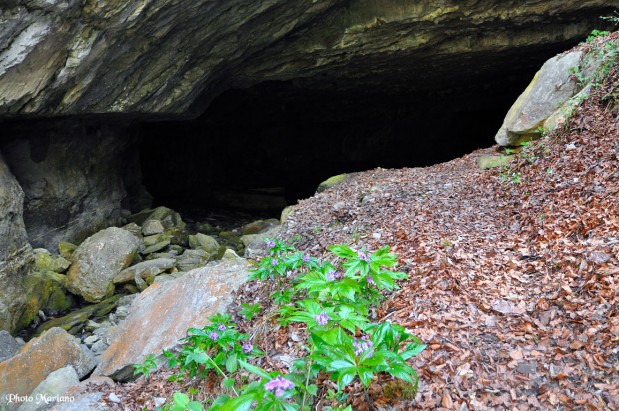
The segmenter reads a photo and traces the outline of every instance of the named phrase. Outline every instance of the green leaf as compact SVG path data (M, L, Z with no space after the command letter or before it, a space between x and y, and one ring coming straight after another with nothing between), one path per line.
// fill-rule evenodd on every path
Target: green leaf
M188 354L186 359L185 361L185 365L189 364L190 362L194 362L200 364L205 364L210 362L210 358L206 353L202 352L193 352L189 354Z
M241 360L239 360L240 365L245 369L250 372L259 376L263 378L270 379L271 379L271 376L265 371L260 368Z
M333 253L339 257L344 258L352 258L357 256L357 253L347 246L342 244L338 245L334 245L327 248Z
M251 406L254 401L254 394L246 394L232 399L223 404L219 411L246 411L250 410Z
M356 368L352 368L348 370L340 373L337 380L339 390L342 390L353 381L356 375Z
M225 378L222 383L222 384L225 388L230 389L234 386L235 382L236 381L232 378Z
M202 403L196 401L192 401L188 404L187 409L190 411L203 411L204 409L204 407Z
M185 394L180 392L176 392L175 394L174 392L173 398L175 405L182 406L183 408L187 407L190 401L189 397Z
M238 354L234 353L226 360L226 370L230 373L235 373L238 368L237 355Z
M315 384L311 384L306 387L307 391L313 396L317 396L318 387Z
M331 363L330 370L338 371L342 369L347 369L355 366L355 364L344 360L336 360Z
M402 358L406 360L412 357L421 353L427 346L426 344L410 343L409 343L401 354Z

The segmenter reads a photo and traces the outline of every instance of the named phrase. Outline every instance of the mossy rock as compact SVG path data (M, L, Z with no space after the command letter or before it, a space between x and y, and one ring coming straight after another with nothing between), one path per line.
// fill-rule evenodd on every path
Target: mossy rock
M89 305L78 310L72 312L64 316L47 321L35 329L35 336L39 335L50 328L57 327L62 328L73 335L80 333L86 326L89 320L93 320L99 322L104 319L111 311L115 309L121 296L115 295L99 303L93 305Z
M271 219L261 220L257 220L245 225L241 229L241 235L248 235L259 234L269 229L274 226L278 226L280 224L279 220L273 218Z
M73 258L73 254L77 248L77 245L65 241L61 241L58 245L58 250L60 255L66 259L70 261L73 261L72 256Z
M155 244L149 246L140 252L143 255L150 254L162 250L168 246L169 244L170 246L170 240L168 239L164 239L164 240Z
M41 310L52 313L62 312L75 305L75 300L73 296L67 293L64 284L66 283L65 276L54 272L49 271L44 273L36 272L25 276L22 280L22 284L26 294L25 298L26 302L21 318L19 320L19 328L25 328L33 322Z
M282 226L288 218L293 212L294 210L294 206L286 206L288 207L284 208L281 214L280 219Z
M348 174L341 174L329 178L321 183L318 187L316 191L318 193L320 193L341 183L347 180L349 176Z
M216 254L220 247L220 245L214 237L200 233L195 234L197 235L189 235L189 244L192 249L196 249L200 248L212 254Z
M186 247L188 246L188 231L184 228L175 227L164 230L164 234L170 239L170 244Z
M504 156L506 155L481 155L477 160L478 167L483 170L499 167L509 163L513 159L513 155Z
M154 234L156 235L152 235L144 237L143 240L145 246L148 247L166 240L169 240L169 238L162 234Z
M55 257L48 253L36 253L35 256L35 267L41 272L52 271L58 273L62 273L67 271L71 264L70 261L63 257Z

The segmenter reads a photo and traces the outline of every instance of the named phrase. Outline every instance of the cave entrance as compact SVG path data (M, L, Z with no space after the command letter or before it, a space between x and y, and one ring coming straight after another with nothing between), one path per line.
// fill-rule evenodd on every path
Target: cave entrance
M319 183L334 175L377 168L423 167L459 157L476 149L493 146L495 134L510 106L525 88L544 61L568 45L562 44L551 48L521 50L517 53L469 60L448 70L450 74L433 82L418 80L408 74L405 82L398 82L396 72L392 81L385 77L377 84L360 83L357 88L344 87L335 80L309 84L302 80L282 82L262 82L250 88L227 90L211 102L205 112L194 120L149 122L141 126L141 158L145 186L158 203L192 214L191 209L236 209L277 217L283 207L313 195Z

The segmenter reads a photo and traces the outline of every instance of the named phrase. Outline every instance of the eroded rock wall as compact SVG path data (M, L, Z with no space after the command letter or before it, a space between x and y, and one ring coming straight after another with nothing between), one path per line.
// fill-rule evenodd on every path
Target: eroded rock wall
M124 134L122 128L79 121L47 123L36 122L9 128L12 139L0 142L5 159L25 194L23 217L29 241L34 247L43 247L56 252L59 241L80 242L97 230L119 222L123 205L127 195L124 179L126 173L139 168L133 164L137 159L132 149L134 139Z
M31 248L27 240L26 232L22 218L22 211L24 194L0 153L0 289L0 330L14 330L22 307L24 303L23 298L24 293L21 288L21 280L24 268L32 259Z
M306 87L385 87L387 83L394 87L429 87L449 74L452 81L457 82L488 70L494 61L513 50L535 44L555 44L580 38L599 22L598 17L617 5L616 0L489 0L423 0L276 0L256 1L162 0L102 1L55 0L49 1L12 0L2 6L0 17L0 114L144 113L187 114L192 106L199 113L219 92L232 87L245 87L267 80L298 80Z

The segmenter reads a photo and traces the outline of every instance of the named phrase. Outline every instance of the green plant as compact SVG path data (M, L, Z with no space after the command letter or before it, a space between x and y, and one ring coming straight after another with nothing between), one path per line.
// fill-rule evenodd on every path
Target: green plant
M599 17L602 19L610 22L616 24L614 25L619 25L619 11L614 11L613 15Z
M183 393L177 392L173 396L173 401L174 401L173 405L168 409L171 411L203 411L204 407L202 403L196 401L192 401L189 396Z
M254 316L258 313L259 313L261 309L261 305L260 303L256 303L252 304L242 303L241 306L240 314L244 316L247 321L251 321Z
M235 324L231 322L229 314L217 314L209 318L211 324L200 329L190 328L179 353L175 354L169 351L164 351L164 355L168 360L170 368L179 367L179 373L171 378L176 379L187 373L192 378L196 376L206 377L210 370L215 370L225 378L227 377L222 370L223 366L230 374L238 370L238 360L245 360L248 356L262 354L252 344L245 342L247 335L239 333Z
M591 31L591 34L587 37L586 41L589 42L596 39L596 38L605 36L611 33L608 31L603 31L595 29Z
M248 362L251 354L261 354L249 344L240 345L247 337L236 330L228 315L219 314L210 318L211 324L201 329L190 329L179 354L163 353L170 361L170 366L179 366L179 372L202 377L213 371L223 377L223 386L232 391L219 397L209 406L208 411L257 410L309 411L318 391L315 381L320 375L328 375L337 382L338 390L329 395L341 403L348 397L342 390L357 378L367 388L375 374L384 372L415 387L418 379L414 369L405 362L426 347L415 337L405 332L402 326L390 323L372 324L368 318L370 309L385 298L383 294L398 289L396 281L407 278L405 274L391 269L397 265L397 258L386 245L372 254L363 248L356 250L346 245L335 245L328 248L336 256L333 263L323 262L284 243L274 240L267 240L269 255L261 260L258 268L251 275L252 280L278 280L278 291L271 296L278 307L280 325L286 326L293 321L305 324L309 337L302 349L308 355L295 360L286 376L279 372L268 372ZM238 369L237 364L251 374L250 380L237 390L234 374ZM174 406L181 410L189 409L189 404L198 409L186 396L174 396ZM259 310L259 304L243 304L242 314L250 318ZM292 288L282 289L282 278L297 284ZM351 410L350 406L328 409ZM290 278L290 273L296 273L297 277Z
M144 359L143 363L131 364L135 369L133 375L136 376L140 374L144 375L145 378L148 379L153 371L157 369L156 361L155 360L156 358L154 354L149 354Z

